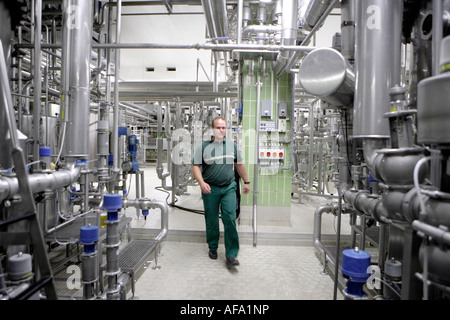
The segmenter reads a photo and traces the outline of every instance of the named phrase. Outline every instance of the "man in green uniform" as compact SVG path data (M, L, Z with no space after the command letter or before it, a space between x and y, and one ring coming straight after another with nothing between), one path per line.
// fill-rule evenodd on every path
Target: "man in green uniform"
M220 234L219 229L219 206L221 210L221 216L224 227L224 237L227 265L231 266L240 264L236 257L239 250L239 239L236 227L236 191L237 185L235 180L234 167L239 175L244 181L244 186L243 190L244 194L248 194L250 189L246 170L236 144L234 141L225 139L226 123L222 117L217 117L212 121L213 138L209 141L204 141L201 146L196 149L194 153L192 170L195 178L198 182L201 188L205 214L206 234L209 251L209 257L212 259L217 259L217 252Z

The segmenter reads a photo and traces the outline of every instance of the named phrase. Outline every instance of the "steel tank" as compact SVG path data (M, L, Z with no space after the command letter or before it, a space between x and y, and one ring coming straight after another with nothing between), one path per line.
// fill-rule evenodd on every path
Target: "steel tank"
M439 65L441 74L424 79L418 83L417 106L418 124L417 139L419 143L430 144L446 144L450 143L450 128L448 125L448 120L450 116L450 111L448 107L450 100L450 92L448 89L450 85L450 54L448 53L450 49L450 36L446 36L441 42L441 48Z
M336 106L347 106L353 103L353 96L355 84L355 75L351 66L343 56L336 50L329 48L320 48L312 51L303 59L299 69L298 78L301 85L307 92L320 98L330 104Z
M362 0L356 2L355 53L356 87L354 103L354 138L389 138L389 121L382 116L389 111L389 89L395 85L400 84L401 66L401 40L403 9L403 0Z
M450 86L450 72L436 76L428 78L421 81L418 86L417 105L418 118L417 139L419 143L430 144L446 144L450 143L450 127L448 124L448 120L450 117L450 111L448 107L450 100L450 92L448 89Z

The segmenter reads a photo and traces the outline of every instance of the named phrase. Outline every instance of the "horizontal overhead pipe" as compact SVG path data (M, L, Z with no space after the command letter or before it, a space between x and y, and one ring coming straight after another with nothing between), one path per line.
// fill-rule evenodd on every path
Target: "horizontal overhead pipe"
M194 44L176 44L154 43L116 43L95 43L91 45L93 49L167 49L184 49L207 50L227 51L240 50L274 51L289 51L308 52L316 49L316 47L310 46L282 45L233 44L210 44L212 43L202 44L198 43ZM42 48L49 49L56 49L61 48L61 44L42 44ZM17 48L33 48L32 45L26 44L19 44L14 47Z

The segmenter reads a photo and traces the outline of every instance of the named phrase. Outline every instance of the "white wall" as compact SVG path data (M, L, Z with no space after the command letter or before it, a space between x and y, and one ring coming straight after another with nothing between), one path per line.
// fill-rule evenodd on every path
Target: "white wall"
M332 39L335 33L340 31L341 17L336 15L329 15L325 21L323 25L316 33L315 38L315 42L316 42L315 46L320 47L332 47ZM334 13L340 13L340 9L336 9L331 12ZM311 41L309 45L313 45L313 41Z
M137 49L121 49L121 60L120 79L128 81L195 81L197 74L197 59L199 58L206 71L210 73L211 53L207 50L195 50ZM122 16L122 23L121 42L138 43L188 44L205 43L206 27L206 22L203 15L140 15ZM153 13L158 12L167 12L165 6L155 6L129 7L122 7L122 13L137 12ZM202 6L177 5L172 7L174 12L203 12ZM200 68L198 80L203 81L208 80ZM147 72L145 67L153 67L155 72ZM167 72L167 67L175 67L176 71Z
M145 49L141 50L135 49L121 49L121 60L120 79L127 81L195 81L197 76L197 59L199 58L211 79L211 52L207 50L185 50ZM166 15L140 15L122 16L122 23L121 42L138 43L190 44L206 43L206 22L203 15ZM317 32L315 38L315 47L332 47L332 36L340 30L340 16L330 16L326 20L324 24ZM158 12L167 13L165 6L154 6L130 7L122 7L122 13L153 13ZM173 12L203 12L202 6L188 5L174 5ZM200 81L208 81L201 67L198 73ZM167 71L167 67L177 67L175 72ZM147 72L145 67L153 67L155 72ZM309 45L313 45L313 39Z

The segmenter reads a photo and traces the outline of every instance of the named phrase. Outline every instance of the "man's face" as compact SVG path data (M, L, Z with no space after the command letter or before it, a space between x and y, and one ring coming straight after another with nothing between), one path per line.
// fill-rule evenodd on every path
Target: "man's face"
M217 119L214 123L213 132L214 137L219 140L220 140L224 139L226 130L226 125L225 121L221 119Z

